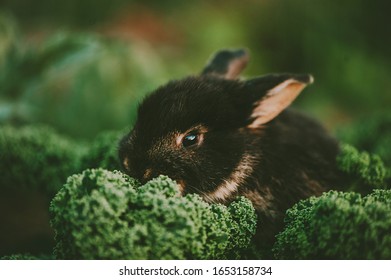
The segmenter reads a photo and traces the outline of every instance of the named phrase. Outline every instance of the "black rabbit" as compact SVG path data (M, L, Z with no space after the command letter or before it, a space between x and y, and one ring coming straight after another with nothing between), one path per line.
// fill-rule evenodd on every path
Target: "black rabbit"
M248 80L241 80L236 78L249 60L246 50L224 51L217 53L203 71L201 75L188 77L181 80L173 81L159 88L144 100L138 110L138 119L132 131L121 140L119 154L124 170L130 175L142 181L146 181L163 173L177 181L183 194L198 193L208 202L217 203L228 203L239 195L245 196L252 201L259 217L259 225L255 241L260 245L271 245L275 235L281 228L285 210L301 199L314 195L319 195L330 188L336 188L341 175L336 166L336 157L339 150L337 141L330 136L319 123L299 113L286 108L313 79L310 75L281 74L264 76Z

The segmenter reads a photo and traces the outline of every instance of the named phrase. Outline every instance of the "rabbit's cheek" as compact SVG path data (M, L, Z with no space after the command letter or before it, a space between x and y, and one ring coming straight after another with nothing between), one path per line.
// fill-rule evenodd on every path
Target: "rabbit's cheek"
M247 189L240 193L240 195L242 195L249 199L252 203L254 207L257 211L262 213L268 217L272 218L276 218L280 213L279 213L278 209L276 209L274 204L273 202L275 199L270 189L271 188L266 187L262 189L262 193L258 190L253 190Z
M210 192L205 195L205 199L209 202L224 202L230 199L235 196L239 193L239 187L245 184L247 179L250 177L254 170L255 162L256 164L255 157L249 154L245 154L240 161L231 174L219 185L214 190Z

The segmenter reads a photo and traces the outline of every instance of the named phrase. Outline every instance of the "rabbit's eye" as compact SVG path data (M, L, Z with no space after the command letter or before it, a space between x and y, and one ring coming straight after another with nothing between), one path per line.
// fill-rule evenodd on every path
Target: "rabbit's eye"
M190 133L183 137L182 142L182 146L185 148L189 147L198 143L199 141L199 135L195 133Z
M176 139L176 146L182 148L192 148L196 146L200 146L203 142L205 137L205 135L208 131L206 127L201 125L198 125L189 130L182 134L179 134Z

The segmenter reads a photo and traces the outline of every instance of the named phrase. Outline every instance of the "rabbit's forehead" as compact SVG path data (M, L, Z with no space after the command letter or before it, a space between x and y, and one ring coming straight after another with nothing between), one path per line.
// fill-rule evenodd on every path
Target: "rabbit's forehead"
M199 99L195 98L188 98L181 96L175 98L171 98L168 103L167 100L163 100L156 106L144 107L144 110L139 115L140 128L142 126L147 129L154 130L158 133L166 133L176 131L182 132L200 124L207 124L212 125L218 112L213 98L202 98L201 95Z
M237 120L236 114L237 108L231 98L235 90L236 83L224 81L217 80L209 81L202 80L195 78L191 78L167 84L149 95L139 107L138 116L138 127L143 130L143 134L149 138L154 138L163 136L173 132L178 132L183 133L195 126L202 125L212 129L218 129L229 125Z

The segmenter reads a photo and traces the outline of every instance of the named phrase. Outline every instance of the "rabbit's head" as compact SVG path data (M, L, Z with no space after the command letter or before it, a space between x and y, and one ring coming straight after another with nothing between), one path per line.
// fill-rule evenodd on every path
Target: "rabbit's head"
M220 51L211 60L200 75L169 82L146 97L139 108L137 120L132 131L121 140L119 152L120 158L126 173L142 181L148 180L161 174L166 175L177 181L183 194L190 193L198 193L210 202L223 202L244 184L262 160L262 150L258 148L264 136L264 127L284 110L312 80L311 75L296 75L288 74L268 75L247 80L236 79L238 75L247 63L248 57L246 50Z

